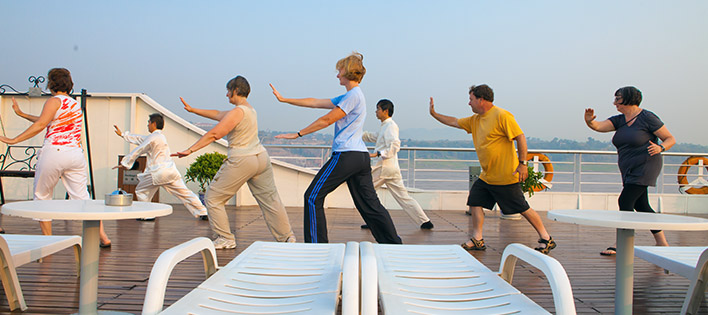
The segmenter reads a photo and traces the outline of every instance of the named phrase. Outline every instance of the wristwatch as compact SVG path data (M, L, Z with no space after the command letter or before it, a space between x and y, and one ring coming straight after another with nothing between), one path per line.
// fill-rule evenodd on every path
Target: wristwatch
M528 161L525 160L521 161L523 160L519 160L519 163L527 166L528 165Z
M661 147L661 152L667 151L666 150L666 148L661 144L659 144L657 145Z

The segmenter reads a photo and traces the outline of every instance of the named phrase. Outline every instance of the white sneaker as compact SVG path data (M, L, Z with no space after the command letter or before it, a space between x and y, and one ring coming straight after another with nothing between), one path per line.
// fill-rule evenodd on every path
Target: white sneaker
M290 243L296 243L297 241L295 236L293 235L292 235L288 237L285 242Z
M223 237L219 236L217 239L213 240L213 244L216 250L217 249L232 249L236 247L237 245L235 241L233 240L229 240Z

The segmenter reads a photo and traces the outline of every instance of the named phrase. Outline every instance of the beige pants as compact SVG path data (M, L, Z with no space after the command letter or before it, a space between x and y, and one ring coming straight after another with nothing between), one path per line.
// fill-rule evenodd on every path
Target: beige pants
M136 188L135 193L138 201L151 202L154 195L161 186L163 188L169 193L178 198L190 212L193 216L208 215L205 207L200 201L197 195L187 188L182 179L180 178L170 183L159 185L154 185L150 173L140 174L140 180Z
M206 191L205 201L212 230L220 236L235 241L235 236L231 231L228 217L225 208L225 203L234 196L244 183L248 183L249 188L263 213L267 226L277 242L284 242L293 234L285 208L280 198L274 182L272 167L267 152L263 152L256 155L231 157L225 160Z
M373 169L372 173L374 188L378 189L385 183L390 193L405 212L416 224L420 225L425 222L430 221L417 201L410 196L401 178L386 178L388 179L381 178L381 168L379 167Z

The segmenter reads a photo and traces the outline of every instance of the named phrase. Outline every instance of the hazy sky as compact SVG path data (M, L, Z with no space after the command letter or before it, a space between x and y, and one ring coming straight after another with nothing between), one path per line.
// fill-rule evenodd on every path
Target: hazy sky
M389 97L396 105L394 117L402 129L443 127L428 115L428 97L434 96L438 112L459 117L471 115L467 91L469 85L487 83L495 90L495 104L512 112L528 137L609 140L611 135L592 132L583 122L583 109L592 106L601 120L617 113L611 101L617 87L636 85L645 94L641 106L658 114L680 143L708 144L708 108L702 84L708 83L708 1L265 1L0 1L2 40L0 47L0 82L26 92L30 75L44 75L52 66L71 69L76 89L86 88L90 92L143 92L189 121L203 121L183 111L178 97L182 96L195 106L228 110L225 83L239 73L251 81L250 103L258 109L260 129L299 130L326 112L277 103L267 84L272 82L284 96L330 98L346 92L336 79L335 62L355 50L363 53L367 73L361 85L368 101L367 129L376 130L379 124L374 115L375 101Z

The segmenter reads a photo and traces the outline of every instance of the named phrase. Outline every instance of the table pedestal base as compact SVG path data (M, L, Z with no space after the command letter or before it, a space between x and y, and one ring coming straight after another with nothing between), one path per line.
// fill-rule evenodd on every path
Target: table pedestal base
M99 235L99 231L100 221L83 221L82 249L81 254L80 289L79 314L97 314L97 304L99 251L100 249L99 244L100 240Z
M617 231L616 242L617 240L616 261L616 280L615 284L616 288L615 297L615 314L632 314L633 296L633 270L634 248L634 229L623 229L619 228Z

